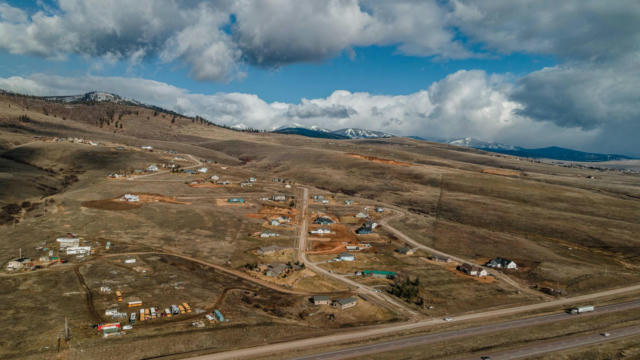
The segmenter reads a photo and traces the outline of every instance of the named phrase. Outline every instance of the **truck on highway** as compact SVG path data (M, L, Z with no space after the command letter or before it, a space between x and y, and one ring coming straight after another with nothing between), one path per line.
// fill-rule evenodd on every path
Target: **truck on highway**
M595 309L593 305L588 305L586 306L582 306L570 309L570 313L573 314L580 314L594 311Z

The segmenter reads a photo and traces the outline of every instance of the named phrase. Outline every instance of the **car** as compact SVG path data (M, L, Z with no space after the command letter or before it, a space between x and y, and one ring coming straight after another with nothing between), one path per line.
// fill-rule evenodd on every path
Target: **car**
M610 335L610 333L606 332L602 333L601 332L601 336L605 337L609 337Z
M450 317L445 317L443 320L447 322L453 321L454 320Z

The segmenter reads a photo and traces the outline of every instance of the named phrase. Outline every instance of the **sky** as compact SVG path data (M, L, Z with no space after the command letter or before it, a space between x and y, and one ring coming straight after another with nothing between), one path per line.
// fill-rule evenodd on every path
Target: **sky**
M353 127L435 139L472 138L526 147L561 146L588 151L640 155L640 1L543 0L325 0L126 0L70 0L0 1L0 89L35 95L72 95L92 91L107 91L189 115L200 115L212 121L230 126L269 129L295 124L333 129Z

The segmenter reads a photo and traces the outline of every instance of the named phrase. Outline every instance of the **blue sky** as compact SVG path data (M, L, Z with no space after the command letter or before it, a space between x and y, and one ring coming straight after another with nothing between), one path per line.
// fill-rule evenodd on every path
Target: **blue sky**
M291 123L329 128L362 127L398 134L450 139L466 137L531 147L558 145L590 151L640 154L635 134L640 133L640 69L640 2L625 0L608 3L592 0L566 0L561 7L552 0L427 0L423 1L403 0L268 0L256 2L229 0L137 0L51 0L30 2L0 1L0 88L37 95L72 94L94 90L108 91L231 126L271 129Z
M258 94L265 101L298 102L303 98L313 98L326 97L336 90L397 95L409 94L420 90L458 70L481 69L489 73L499 73L519 77L539 69L556 64L552 57L526 54L495 55L490 57L442 61L429 58L399 54L394 46L370 46L356 49L353 56L343 52L334 58L312 63L302 63L279 67L268 67L246 66L247 75L240 79L222 82L200 81L190 78L186 66L178 64L165 64L152 60L131 66L127 61L120 60L113 64L87 57L71 55L64 61L26 55L13 55L5 51L0 52L0 77L27 76L35 72L75 77L87 75L140 77L164 82L198 93L237 92Z

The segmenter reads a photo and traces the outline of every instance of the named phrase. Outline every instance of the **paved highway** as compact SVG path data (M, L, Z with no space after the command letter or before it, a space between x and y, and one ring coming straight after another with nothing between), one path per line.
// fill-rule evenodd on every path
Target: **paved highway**
M640 300L598 307L594 312L578 315L571 315L565 312L522 319L477 326L458 330L447 331L438 333L416 336L355 347L295 358L298 360L329 360L346 359L354 357L397 350L408 347L413 347L432 343L445 341L480 335L485 335L495 332L539 325L565 320L588 317L598 314L603 314L640 308ZM522 353L535 350L533 348L528 350L521 350ZM503 358L510 358L506 352Z
M610 331L610 334L607 338L600 333L596 333L582 336L564 338L557 340L539 343L516 349L505 351L463 358L470 360L478 360L482 356L490 356L492 360L498 360L517 359L534 356L576 348L621 339L626 337L640 335L640 326L631 326Z
M377 326L331 335L247 348L194 357L190 360L222 360L255 357L313 347L320 347L328 345L334 345L351 341L360 341L369 338L396 334L400 332L424 328L445 323L443 319L432 319L420 321ZM640 291L640 284L627 287L609 290L596 293L546 302L496 310L468 314L454 317L452 322L479 319L487 319L501 316L518 314L547 308L567 306L599 298L632 292ZM632 302L633 306L628 303L612 305L620 310L637 307L639 302ZM570 319L569 315L563 313L551 315L560 318ZM611 307L599 307L596 313L601 313ZM411 343L406 346L414 346L417 344ZM579 315L586 318L591 315ZM495 323L486 326L497 326Z

